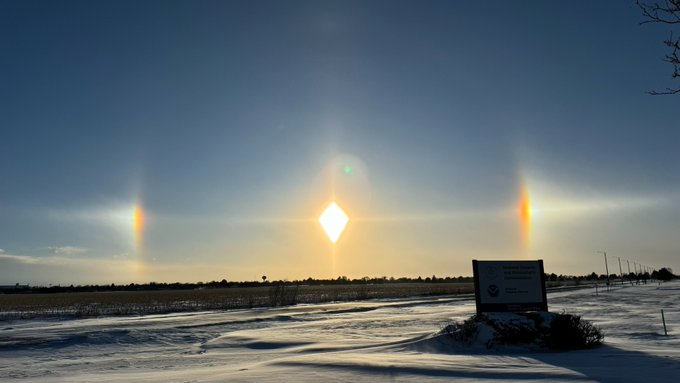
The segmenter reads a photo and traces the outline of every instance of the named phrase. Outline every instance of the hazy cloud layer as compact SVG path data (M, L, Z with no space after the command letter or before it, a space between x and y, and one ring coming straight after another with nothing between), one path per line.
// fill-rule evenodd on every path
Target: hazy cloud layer
M51 246L46 249L49 249L53 254L58 255L66 256L82 254L88 251L88 249L74 246Z

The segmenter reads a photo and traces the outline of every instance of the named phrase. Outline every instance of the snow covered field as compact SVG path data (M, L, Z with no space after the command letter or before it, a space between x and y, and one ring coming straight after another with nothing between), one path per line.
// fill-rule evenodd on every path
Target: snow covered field
M680 382L680 281L661 285L625 286L595 295L594 288L548 294L550 310L581 315L605 331L605 345L593 350L543 353L524 351L494 352L465 348L453 348L435 334L449 321L466 319L475 311L474 300L446 297L370 301L217 312L57 321L28 321L0 322L0 382L190 382L374 382L378 381L401 382L467 381L518 382L537 380L555 382ZM669 335L664 337L660 308L665 311Z

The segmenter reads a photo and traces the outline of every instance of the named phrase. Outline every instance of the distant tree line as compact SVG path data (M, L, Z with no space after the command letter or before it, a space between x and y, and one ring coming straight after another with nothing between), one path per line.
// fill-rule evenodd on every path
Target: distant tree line
M172 283L156 282L143 283L91 285L68 285L32 286L26 285L0 286L0 292L7 293L47 293L131 291L180 290L215 288L234 288L259 287L277 285L309 285L313 286L326 285L380 284L391 283L472 283L474 278L461 276L457 277L445 277L439 278L434 275L424 278L420 276L416 278L402 277L398 278L392 277L366 277L351 279L346 276L340 276L334 279L321 279L309 278L301 280L283 280L271 281L262 275L262 281L228 281L224 279L218 281L187 283L176 282Z
M141 291L172 290L185 290L227 288L267 287L275 286L298 285L320 286L325 285L365 285L388 284L417 283L470 283L474 281L472 276L440 277L433 275L424 278L420 276L415 278L407 277L365 277L352 279L345 276L340 276L334 279L321 279L309 278L301 280L286 280L270 281L263 275L261 281L229 281L225 279L218 281L187 283L176 282L172 283L154 282L139 284L135 283L125 284L86 285L70 285L36 286L22 285L0 286L0 293L50 293L83 292ZM583 282L602 281L607 280L607 275L593 273L581 276L545 274L546 281L553 282L571 282L578 285ZM666 267L649 273L632 273L624 275L624 279L629 280L645 281L651 279L666 281L678 277L673 274L672 269ZM608 279L618 279L619 275L611 274Z

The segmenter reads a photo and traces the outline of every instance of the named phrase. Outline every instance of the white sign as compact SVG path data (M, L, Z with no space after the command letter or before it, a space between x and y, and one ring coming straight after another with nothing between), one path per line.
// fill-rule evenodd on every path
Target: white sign
M479 261L473 260L473 268L475 283L475 293L478 313L485 312L528 311L547 311L547 304L543 266L542 260L528 261Z

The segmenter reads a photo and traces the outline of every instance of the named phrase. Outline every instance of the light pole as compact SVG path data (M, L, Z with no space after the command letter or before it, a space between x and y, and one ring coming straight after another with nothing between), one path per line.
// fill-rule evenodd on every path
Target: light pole
M616 257L618 260L620 271L621 281L622 286L623 284L623 275L621 265L621 258L617 256Z
M605 265L606 269L607 287L609 290L610 282L608 268L607 258L606 251L597 251L597 253L602 253L604 256Z

